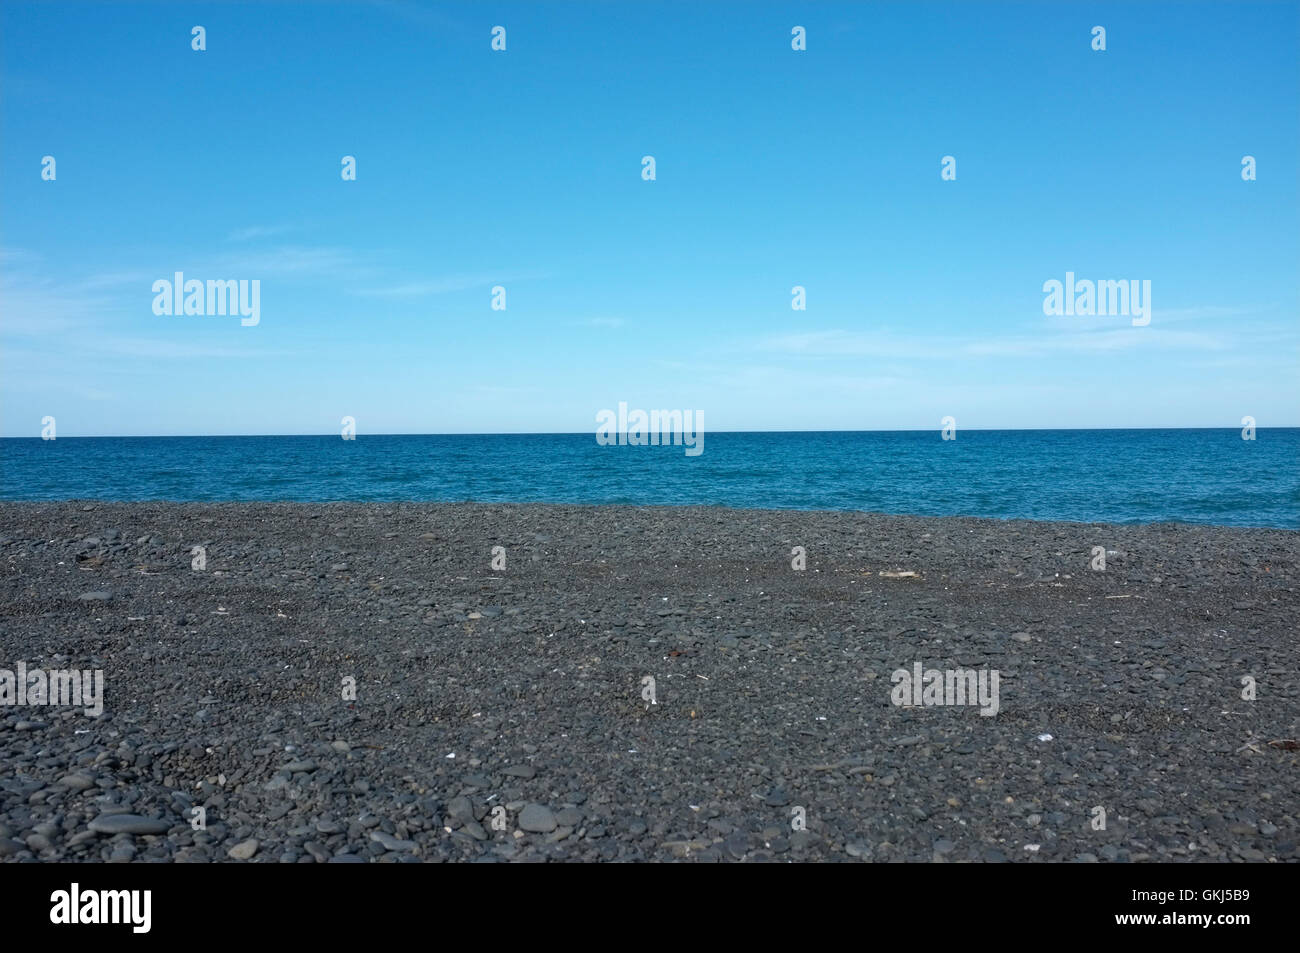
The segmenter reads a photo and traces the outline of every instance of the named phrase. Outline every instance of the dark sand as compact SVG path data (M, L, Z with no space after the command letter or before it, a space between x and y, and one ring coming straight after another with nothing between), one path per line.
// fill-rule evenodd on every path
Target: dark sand
M1297 532L1160 525L1143 527L715 509L481 505L115 504L0 504L0 667L104 669L107 693L102 718L56 707L0 707L0 859L227 861L232 848L258 862L457 860L1295 861L1300 858L1300 681L1297 677ZM987 718L976 707L892 705L891 672L922 666L999 671L999 712ZM159 834L112 833L106 814L151 817ZM1097 544L1111 551L1105 572L1088 568ZM206 831L192 830L190 806L206 807ZM642 700L642 677L655 677L657 705ZM191 570L192 546L206 546L206 570ZM793 546L807 548L807 571L791 569ZM493 546L506 547L506 571L490 569ZM1242 699L1242 676L1256 679L1257 700ZM356 678L356 701L343 700L342 679Z

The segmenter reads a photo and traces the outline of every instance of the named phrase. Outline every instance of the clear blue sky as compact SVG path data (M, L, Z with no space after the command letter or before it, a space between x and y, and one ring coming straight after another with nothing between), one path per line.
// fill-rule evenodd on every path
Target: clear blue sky
M0 434L37 437L42 416L56 416L59 435L337 433L341 416L355 416L359 432L594 431L596 411L617 406L703 410L707 429L937 429L946 414L966 428L1228 426L1300 425L1297 3L595 4L367 3L1 4L3 115L0 121ZM1151 280L1154 311L1147 328L1122 317L1044 317L1042 283L1070 271L1080 278ZM188 278L261 280L261 324L248 328L232 317L155 316L151 283L179 271ZM490 50L491 27L507 27L507 52ZM792 26L807 27L807 52L790 50ZM1241 156L1256 156L1258 181L1241 180ZM491 311L490 287L507 288L507 311ZM957 158L957 180L940 180L941 156ZM340 179L342 156L357 157L357 181ZM807 287L807 311L790 309L792 286ZM206 27L206 52L191 50L191 26ZM641 156L655 156L657 181L641 180ZM1092 26L1107 28L1107 51L1091 50ZM57 180L41 180L42 156L56 157Z

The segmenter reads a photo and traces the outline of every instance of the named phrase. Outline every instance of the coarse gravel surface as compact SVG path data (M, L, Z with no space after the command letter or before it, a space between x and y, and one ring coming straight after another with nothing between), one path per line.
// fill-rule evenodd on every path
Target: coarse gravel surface
M136 503L0 503L0 668L103 670L103 715L37 704L0 706L0 860L124 862L769 861L1291 861L1300 860L1300 681L1297 677L1298 532L1163 524L1140 526L888 516L858 513L564 505ZM922 668L998 672L997 713L972 705L894 705L894 671ZM1096 546L1106 549L1106 569L1091 569ZM792 569L795 546L806 551L806 570Z

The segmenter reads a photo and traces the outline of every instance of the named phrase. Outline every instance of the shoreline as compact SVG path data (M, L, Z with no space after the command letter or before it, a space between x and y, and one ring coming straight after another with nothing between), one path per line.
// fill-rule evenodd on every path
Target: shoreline
M0 497L0 507L147 507L282 507L435 508L458 507L654 511L716 511L740 515L757 514L804 514L817 517L854 517L941 522L951 521L1042 526L1113 528L1177 528L1219 531L1273 532L1300 534L1300 527L1193 522L1171 519L1152 521L1119 522L1104 520L1043 519L955 514L936 515L869 510L766 506L762 507L732 506L715 503L627 503L546 501L430 500L247 500L200 500L186 499L112 500L92 498L44 499L21 499Z
M939 861L1300 861L1300 798L1294 783L1300 704L1295 655L1300 546L1295 530L1177 523L1114 524L690 506L469 503L121 503L0 501L0 666L103 671L102 717L67 707L0 706L0 758L13 769L0 783L0 860L337 862L442 860ZM969 685L999 698L982 706L915 684L899 705L900 673L983 673ZM191 827L194 807L205 809L206 831Z

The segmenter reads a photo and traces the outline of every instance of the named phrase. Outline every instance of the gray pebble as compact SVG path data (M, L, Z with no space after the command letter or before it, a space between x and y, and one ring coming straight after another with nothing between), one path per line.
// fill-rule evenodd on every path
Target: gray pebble
M534 803L528 803L518 817L518 826L524 831L540 833L549 833L555 830L558 825L555 817L548 807Z
M259 842L255 839L248 839L236 845L228 850L227 854L231 859L240 860L247 860L252 858L257 852L259 848Z
M370 835L371 840L380 843L387 851L406 852L415 850L418 845L414 841L401 840L383 831L372 831Z
M89 823L88 829L97 833L111 835L121 833L137 835L154 835L166 833L172 825L166 821L130 814L102 814Z

